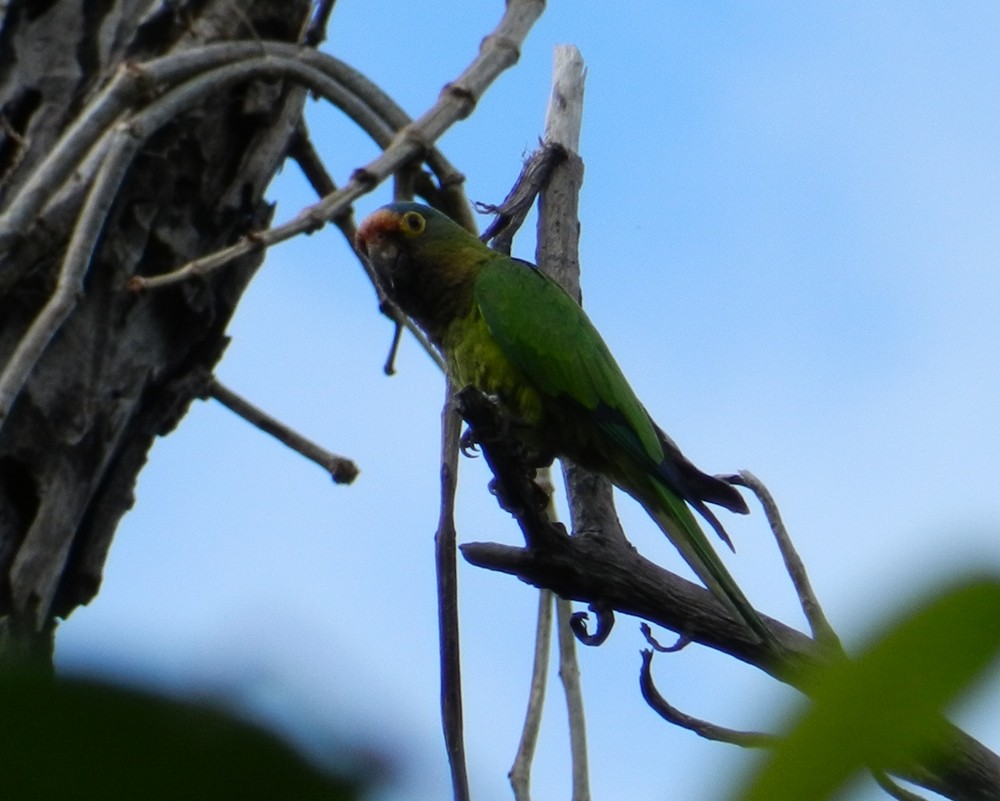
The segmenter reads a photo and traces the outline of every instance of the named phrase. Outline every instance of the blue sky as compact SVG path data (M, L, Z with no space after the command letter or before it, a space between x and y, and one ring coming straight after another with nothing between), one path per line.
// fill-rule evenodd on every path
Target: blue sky
M991 3L886 3L552 3L529 36L519 65L501 77L472 117L446 134L440 146L466 176L470 199L500 201L542 131L554 44L576 43L588 66L582 151L587 168L581 208L584 303L650 411L696 463L712 473L748 468L769 483L827 611L842 637L854 644L922 591L969 570L1000 571L1000 497L994 484L1000 401L1000 50L1000 8ZM363 470L354 487L334 487L322 472L213 403L197 403L175 433L157 443L111 552L101 595L60 627L58 663L198 691L217 689L279 722L386 750L399 761L400 781L384 798L440 799L447 780L437 718L437 647L433 566L441 376L412 340L404 343L393 379L380 371L392 334L359 267L333 227L273 249L230 326L233 341L217 373L222 381L309 436L357 460ZM753 758L663 724L638 697L639 625L623 618L606 646L581 651L595 798L721 798ZM504 799L527 687L536 592L514 579L460 566L470 772L476 799ZM467 64L502 12L502 3L340 1L326 48L365 72L416 116ZM683 710L731 727L773 728L796 697L785 688L706 649L690 648L653 665L663 693ZM802 621L761 514L727 523L739 553L727 562L758 607L794 625ZM515 524L494 506L481 462L465 460L460 487L459 539L518 542ZM338 182L376 155L375 148L328 108L309 106L312 134ZM568 796L564 711L557 681L552 683L534 782L539 799ZM1000 686L995 680L957 713L959 722L993 748L1000 747ZM621 500L622 521L638 549L685 575L680 559L632 502ZM291 164L270 190L283 220L313 198ZM358 219L388 198L383 190L356 205ZM515 252L530 259L535 243L526 229ZM850 799L879 797L862 787Z

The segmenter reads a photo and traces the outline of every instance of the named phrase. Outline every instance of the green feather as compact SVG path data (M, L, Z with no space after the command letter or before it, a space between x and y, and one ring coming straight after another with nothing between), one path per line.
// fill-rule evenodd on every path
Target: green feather
M447 217L420 204L392 204L374 213L359 229L358 247L390 285L396 301L444 351L453 379L460 387L470 385L499 398L541 451L567 457L586 468L602 473L644 506L701 580L764 640L776 641L718 557L687 504L691 504L728 543L728 536L705 502L718 503L738 512L749 511L735 488L698 470L656 426L634 393L600 335L578 303L555 282L528 263L492 251Z

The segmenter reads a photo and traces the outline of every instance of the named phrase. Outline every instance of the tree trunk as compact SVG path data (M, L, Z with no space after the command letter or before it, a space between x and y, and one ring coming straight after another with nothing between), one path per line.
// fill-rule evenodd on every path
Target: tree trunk
M73 310L42 352L0 429L0 645L7 659L30 653L50 660L54 621L93 598L99 589L103 565L118 522L134 501L133 487L154 438L171 430L199 394L226 346L225 330L239 298L263 258L258 252L202 279L150 293L135 294L126 289L129 277L165 272L267 225L272 211L262 195L284 157L301 112L305 92L276 82L257 82L226 89L162 126L134 158L108 213ZM309 0L179 0L170 4L145 0L13 0L0 7L0 216L10 208L39 164L122 65L230 38L297 41L309 14ZM7 364L52 291L89 186L76 174L14 240L0 244L0 368Z

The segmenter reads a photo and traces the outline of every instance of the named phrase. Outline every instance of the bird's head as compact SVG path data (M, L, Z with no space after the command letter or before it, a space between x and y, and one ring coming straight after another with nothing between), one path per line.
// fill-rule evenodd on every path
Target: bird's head
M470 296L472 281L483 260L492 253L480 240L442 213L418 203L403 202L382 206L362 221L355 238L356 249L372 268L386 294L427 330L439 328L446 314L451 314Z
M373 268L386 291L393 294L397 284L411 268L412 257L411 252L418 246L417 241L426 233L428 212L432 210L416 204L408 203L398 203L385 206L375 211L364 220L357 231L355 243L358 252Z

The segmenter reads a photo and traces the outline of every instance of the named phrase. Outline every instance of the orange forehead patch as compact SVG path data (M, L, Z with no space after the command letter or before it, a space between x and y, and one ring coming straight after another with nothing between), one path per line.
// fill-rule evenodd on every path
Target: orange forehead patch
M382 208L369 215L362 223L357 232L356 238L359 243L366 241L373 235L379 233L389 233L399 230L399 215L391 210Z

